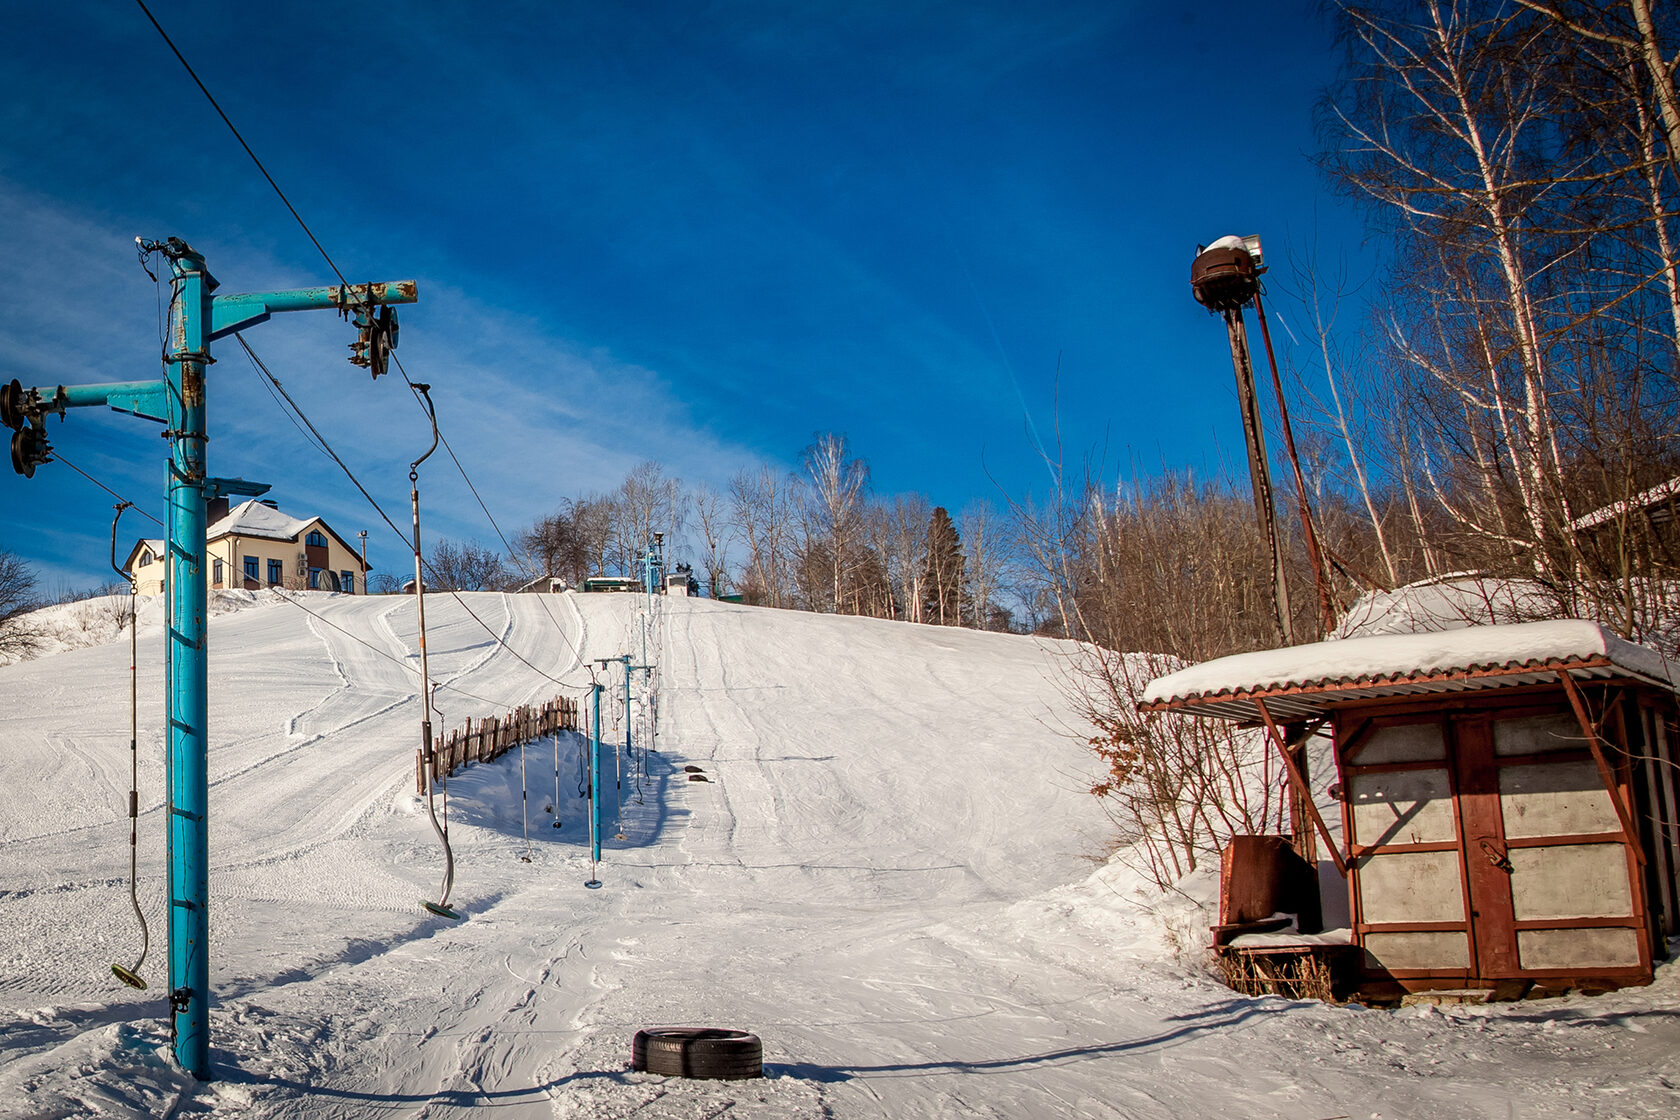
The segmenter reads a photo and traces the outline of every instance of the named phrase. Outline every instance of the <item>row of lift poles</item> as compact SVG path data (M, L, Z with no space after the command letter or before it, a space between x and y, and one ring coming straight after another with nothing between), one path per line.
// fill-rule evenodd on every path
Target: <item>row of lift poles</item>
M11 431L13 469L27 478L51 459L45 417L81 407L104 407L163 424L171 452L167 470L166 583L168 589L166 645L168 971L173 1055L180 1067L203 1079L209 1076L207 615L206 533L208 500L229 496L257 496L269 491L266 484L207 475L207 368L213 363L211 343L290 311L335 310L359 329L350 361L381 376L396 343L397 327L392 305L416 302L417 283L405 281L222 295L202 256L173 236L163 243L137 239L143 261L155 253L167 259L171 278L170 328L160 379L89 385L23 387L16 379L0 388L0 418Z
M663 533L653 532L638 559L646 604L641 627L642 660L637 665L629 653L595 660L594 664L604 673L610 665L623 665L623 755L619 757L615 781L618 814L622 817L622 762L624 758L634 758L632 673L643 672L649 687L650 720L649 741L643 749L655 749L656 700L652 692L654 665L648 655L648 629L661 594L664 574ZM602 818L603 790L600 759L602 742L601 714L603 697L607 686L598 680L591 684L591 723L589 739L589 775L588 780L590 843L592 867L590 879L584 884L591 889L599 888L598 866L602 858L603 822Z

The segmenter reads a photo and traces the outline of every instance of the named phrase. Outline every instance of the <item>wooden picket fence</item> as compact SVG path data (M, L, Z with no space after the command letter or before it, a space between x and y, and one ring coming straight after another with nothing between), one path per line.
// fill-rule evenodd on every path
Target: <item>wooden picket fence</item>
M512 749L562 731L577 731L579 726L579 701L562 696L536 707L522 706L503 717L486 717L477 721L468 719L465 728L452 731L435 742L433 780L442 780L470 762L489 762ZM416 771L417 793L424 793L426 788L425 764L422 748L416 748Z

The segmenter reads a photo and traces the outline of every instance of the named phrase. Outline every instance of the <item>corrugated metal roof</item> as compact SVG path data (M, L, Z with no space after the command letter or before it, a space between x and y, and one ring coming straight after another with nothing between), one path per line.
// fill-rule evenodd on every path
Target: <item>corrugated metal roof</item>
M1643 677L1620 668L1607 660L1560 659L1545 663L1437 673L1398 674L1392 677L1322 681L1309 684L1226 690L1143 702L1137 706L1144 711L1174 710L1197 715L1257 723L1263 720L1255 700L1262 700L1275 721L1295 722L1318 717L1337 707L1361 701L1439 693L1460 693L1536 684L1557 683L1559 671L1567 671L1578 680Z
M1659 652L1622 640L1585 619L1465 628L1441 632L1354 638L1231 656L1189 667L1151 682L1144 691L1141 711L1175 710L1229 719L1259 720L1258 698L1277 719L1294 720L1318 715L1332 708L1358 701L1433 693L1453 693L1556 681L1561 670L1579 679L1632 678L1675 690L1677 671Z

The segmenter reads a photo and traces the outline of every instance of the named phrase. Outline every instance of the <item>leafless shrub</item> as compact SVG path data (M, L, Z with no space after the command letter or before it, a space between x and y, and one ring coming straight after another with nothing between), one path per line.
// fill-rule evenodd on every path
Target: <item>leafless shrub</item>
M36 581L27 563L13 553L0 551L0 658L9 660L24 657L36 648L40 638L33 627L22 617L37 606L33 596Z
M1224 721L1200 719L1176 713L1148 713L1137 710L1146 683L1183 665L1169 655L1119 654L1089 646L1076 657L1069 683L1070 696L1079 715L1094 729L1088 744L1103 766L1102 776L1091 786L1135 854L1141 870L1163 889L1217 856L1223 844L1233 834L1261 833L1282 827L1285 801L1281 774L1275 773L1260 736Z

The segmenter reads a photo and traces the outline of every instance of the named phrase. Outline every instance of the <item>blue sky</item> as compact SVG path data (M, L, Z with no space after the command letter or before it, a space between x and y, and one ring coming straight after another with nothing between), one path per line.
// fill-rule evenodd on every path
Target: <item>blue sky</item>
M841 431L872 466L876 492L920 491L947 507L1045 488L1027 421L1072 462L1203 467L1242 453L1224 333L1191 299L1186 280L1195 245L1227 233L1260 233L1279 275L1292 249L1370 269L1362 223L1313 168L1312 104L1333 71L1329 32L1312 3L1202 5L939 3L419 3L385 8L154 2L152 8L351 281L417 278L422 301L403 310L400 355L411 375L434 385L444 430L508 535L569 496L612 487L635 462L655 458L683 480L721 485L743 465L793 466L815 431ZM204 254L224 293L330 282L332 274L132 2L34 6L13 16L0 55L0 214L13 266L0 273L0 378L39 386L150 377L158 371L157 290L135 262L133 237L181 236ZM375 382L344 360L350 331L328 312L279 317L246 337L400 524L409 463L427 444L423 418L396 379ZM366 527L376 568L401 570L401 548L333 465L303 442L231 340L218 348L210 388L212 474L267 480L288 512L321 512L346 536ZM33 561L46 588L103 581L112 499L60 463L27 480L0 470L0 545ZM165 444L144 421L82 409L49 433L68 460L160 515ZM494 545L494 533L452 469L427 464L427 522L437 533ZM129 514L124 540L156 528Z

